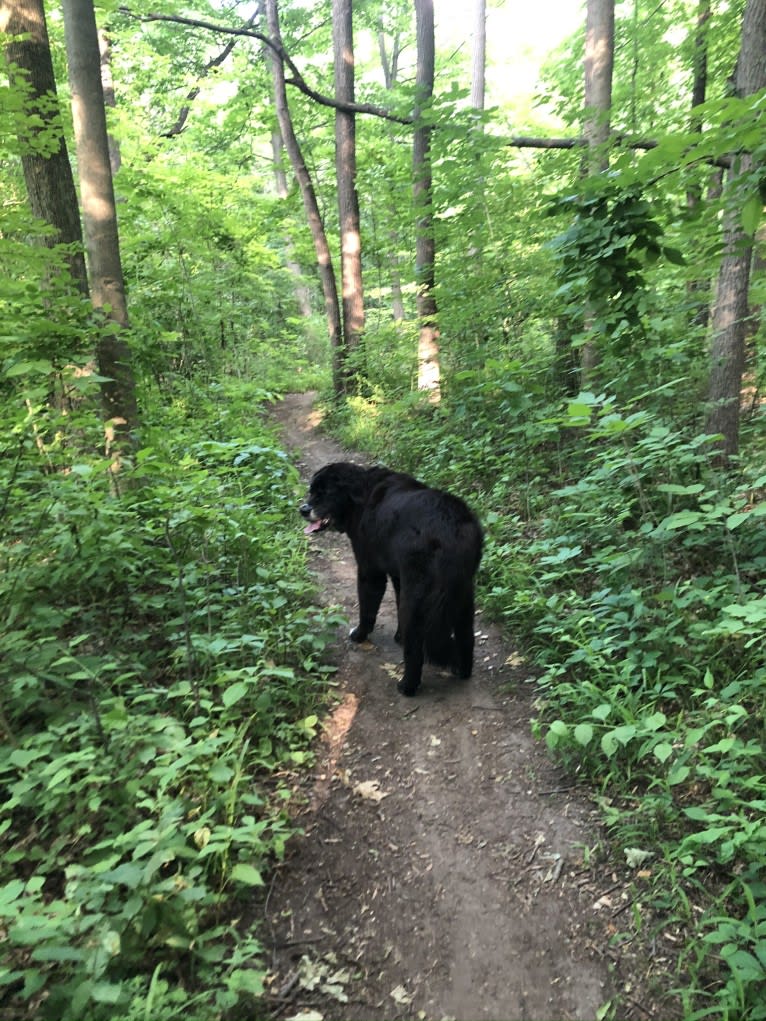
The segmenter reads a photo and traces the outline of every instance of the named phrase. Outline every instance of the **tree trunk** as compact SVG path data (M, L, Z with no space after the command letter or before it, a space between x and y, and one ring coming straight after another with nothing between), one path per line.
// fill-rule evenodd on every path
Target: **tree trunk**
M43 124L35 133L50 133L53 123L58 142L56 150L49 156L27 151L22 153L22 167L31 209L34 215L54 227L56 233L43 240L50 248L57 244L73 245L67 260L72 278L84 297L89 295L85 258L82 249L82 232L75 184L60 121L56 87L46 23L42 0L1 0L0 5L0 32L15 36L25 34L27 38L9 43L6 48L7 61L18 66L28 79L31 89L29 113L41 118ZM38 99L49 96L54 102L38 107Z
M294 293L299 312L302 317L307 318L311 315L311 295L304 279L300 265L292 255L292 242L289 236L285 236L286 256L286 266L294 281ZM281 133L278 129L272 132L271 139L275 187L277 196L282 200L286 200L288 196L287 178L283 162L284 146Z
M402 322L405 318L405 312L398 255L399 235L396 227L391 227L388 232L391 248L387 260L391 286L391 298L392 316L395 322ZM393 38L390 55L386 43L386 37L381 20L378 32L378 44L381 64L386 89L391 91L397 83L399 60L401 50L398 32ZM387 191L390 200L390 208L396 213L396 207L389 181Z
M485 79L486 57L486 0L474 0L475 6L474 12L475 22L472 59L471 106L478 111L483 111L485 106Z
M287 97L279 22L277 0L265 0L268 29L271 40L279 52L270 49L276 113L283 141L301 192L305 211L312 236L324 298L325 310L332 353L332 372L334 393L339 397L344 391L343 368L341 354L342 333L340 311L334 270L330 251L312 181L293 128Z
M587 7L584 71L585 103L585 115L583 129L588 148L588 174L597 175L608 169L609 162L606 147L610 134L610 119L614 54L614 0L588 0ZM583 346L581 356L581 384L583 388L593 385L600 358L600 353L595 342L589 339ZM585 309L585 327L587 335L592 317L590 310Z
M359 203L356 187L356 159L355 114L346 110L335 109L336 173L341 241L342 304L343 321L344 381L346 388L350 388L350 375L347 370L347 359L358 348L364 328L364 311ZM333 0L333 27L335 90L336 100L350 105L355 100L352 0Z
M138 419L135 384L126 334L129 325L121 263L102 82L98 34L92 0L63 0L66 46L86 246L90 270L91 298L94 308L105 315L97 344L97 359L100 373L106 380L101 386L105 414L108 452L113 456L113 477L119 470L122 456L133 450Z
M711 14L711 0L698 0L694 46L692 94L691 101L691 129L701 134L703 125L696 109L706 100L707 82L709 25ZM690 311L689 317L690 325L706 329L709 318L709 281L704 280L692 280L687 283L687 295ZM701 201L701 190L697 187L687 189L687 207L693 210Z
M417 308L419 323L418 364L418 389L428 392L433 403L438 403L440 396L440 371L437 314L435 295L435 245L432 203L431 139L432 129L422 118L423 111L430 103L433 92L435 61L434 16L432 0L415 0L417 45L416 104L414 113L413 156L413 192L416 220L416 264Z
M603 151L610 134L610 118L614 53L614 0L588 0L587 8L584 71L585 101L584 135L589 149L589 170L593 175L608 168L608 155Z
M101 65L101 76L105 109L116 109L116 103L112 70L111 42L106 30L99 29L98 34ZM108 140L112 177L117 174L121 166L121 154L119 142L113 135L108 134Z
M739 201L740 183L752 168L752 156L743 154L730 169L724 190L729 202L723 228L725 249L719 272L716 300L712 324L711 369L709 387L709 407L706 426L707 433L723 435L716 449L716 460L726 467L739 450L740 397L745 360L745 346L749 283L753 237L743 229ZM735 93L741 97L748 96L766 87L766 0L748 0L743 19L740 51L735 74Z

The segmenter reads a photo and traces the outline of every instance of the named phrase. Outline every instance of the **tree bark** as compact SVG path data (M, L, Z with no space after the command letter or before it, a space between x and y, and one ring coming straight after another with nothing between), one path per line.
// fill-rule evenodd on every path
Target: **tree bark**
M135 385L126 335L129 325L119 246L116 210L109 151L98 35L92 0L63 0L65 34L85 238L90 271L91 297L94 308L105 316L97 342L97 360L100 373L106 379L101 385L107 432L107 449L113 457L113 478L120 469L122 456L131 452L135 445L135 430L138 424L138 411Z
M42 0L0 0L0 31L13 36L26 35L25 39L12 41L5 48L9 63L16 65L28 80L31 90L27 111L42 119L43 125L33 134L49 133L54 123L57 142L56 150L49 154L32 151L23 151L21 159L26 188L33 214L55 228L55 233L44 239L46 245L66 244L74 247L67 259L69 270L75 285L85 298L89 295L88 283L78 202L72 170L62 128L48 34ZM54 102L38 105L38 100L49 96Z
M340 311L335 275L330 250L311 178L294 131L287 98L277 0L266 0L267 22L271 41L276 47L270 47L272 73L274 89L275 109L283 141L302 195L303 203L314 245L320 279L324 297L325 311L332 354L332 373L334 394L341 396L344 391L341 351L342 333Z
M711 0L698 0L694 45L691 108L691 129L701 135L703 126L696 109L706 100L707 83L709 22L711 15ZM709 320L709 304L708 300L709 280L692 280L687 283L687 295L690 311L689 319L691 325L706 330ZM701 189L697 187L687 189L687 208L694 209L701 201Z
M471 106L478 111L483 111L485 106L486 32L486 0L474 0L475 6L474 11L475 21L472 58L471 98Z
M419 322L418 361L418 389L428 392L432 402L439 403L441 385L439 351L438 313L435 295L435 243L432 204L431 128L423 118L423 113L430 103L433 92L435 61L434 16L432 0L415 0L417 45L416 104L414 113L413 154L413 192L416 220L416 264L417 310Z
M728 205L723 228L725 249L719 272L716 300L712 324L711 364L706 431L711 434L722 434L722 439L716 446L716 461L727 467L739 449L740 406L742 377L745 364L745 343L748 314L748 296L753 237L743 229L740 205L741 183L752 167L752 156L744 153L729 171L725 189ZM748 0L743 19L740 51L735 74L735 93L741 97L748 96L766 87L766 0Z
M356 151L355 114L345 109L335 108L336 174L341 242L342 305L343 319L343 379L346 390L351 384L346 361L359 346L364 328L364 310L360 218L358 196L356 186ZM355 99L352 0L333 0L333 32L336 99L345 104L353 104Z
M591 175L597 175L608 169L609 161L606 147L610 136L610 119L614 54L614 0L588 0L587 6L584 75L585 99L585 115L583 125L583 133L588 145L587 171ZM593 384L600 358L600 353L594 340L588 340L583 346L581 354L581 386L585 388ZM590 311L585 309L585 327L587 335L592 316Z
M402 322L405 318L405 311L398 254L399 236L396 227L391 227L388 231L391 248L386 260L390 277L392 318L396 322ZM401 52L400 41L398 33L394 35L389 53L386 41L386 36L381 19L378 32L378 44L381 64L386 90L392 90L398 81L399 56ZM396 206L389 180L386 191L391 209L395 212Z
M289 236L284 237L286 252L286 266L294 281L294 293L299 312L302 317L307 318L311 315L311 296L300 266L292 254L292 242ZM288 196L288 185L283 160L285 150L280 130L276 129L272 132L271 141L276 195L282 200L286 200Z

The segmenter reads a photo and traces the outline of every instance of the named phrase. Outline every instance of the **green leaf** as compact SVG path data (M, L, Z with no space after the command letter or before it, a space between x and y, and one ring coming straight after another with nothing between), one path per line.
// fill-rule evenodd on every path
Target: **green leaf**
M742 949L735 949L731 952L727 952L731 948L723 947L721 951L721 955L734 973L743 982L754 982L763 980L766 976L766 971L759 960L749 952Z
M103 982L95 982L92 987L91 994L93 1000L100 1003L115 1004L119 1001L122 987L120 983L110 983L102 981Z
M243 698L248 693L248 684L243 681L238 681L226 688L222 695L222 702L225 707L230 707Z
M763 201L759 192L756 192L747 199L742 207L741 220L744 232L751 236L754 235L762 216L763 208Z
M704 485L700 483L684 486L673 484L664 483L660 484L656 487L658 491L678 495L694 495L698 494L704 490Z
M653 753L658 760L663 763L672 755L673 750L672 745L666 742L661 742L653 747Z
M572 418L590 418L592 411L591 407L585 404L573 402L570 402L567 409L568 415Z
M667 718L663 712L657 711L649 717L642 721L644 727L649 730L656 731L666 724Z
M616 741L618 741L621 745L625 745L636 736L637 728L632 723L615 728L612 732Z
M671 785L676 785L685 781L688 777L690 773L690 768L684 765L674 766L668 774L668 783Z
M670 515L660 522L659 529L664 530L672 530L687 527L698 524L704 516L700 511L683 510Z
M757 505L744 511L737 512L729 516L726 520L727 527L731 530L736 528L745 521L753 517L758 517L766 515L766 502L757 504Z
M228 766L220 762L215 764L210 768L209 775L214 782L222 784L226 784L231 780L234 775L234 771Z
M707 822L711 817L711 813L699 806L689 806L683 810L685 816L693 820L703 822Z
M21 897L24 892L24 888L25 884L20 880L16 879L9 882L0 887L0 905L8 905Z
M231 878L238 882L251 886L260 886L264 885L260 871L251 865L244 863L238 863L232 869L231 874Z
M32 762L44 755L44 751L40 749L15 749L9 757L9 762L13 765L20 768L25 768Z
M32 360L17 362L6 369L5 374L8 377L15 377L29 374L46 375L53 372L53 365L49 360L43 359Z
M663 246L662 250L665 257L670 263L681 266L685 265L686 261L681 251L675 248L667 246Z
M144 879L145 871L143 867L132 863L127 862L120 865L116 868L103 873L101 878L109 883L120 884L126 886L130 889L134 889L140 885Z
M574 730L574 738L581 746L587 746L591 740L594 732L592 725L585 723L579 723Z
M610 759L618 747L618 743L612 731L602 734L601 743L602 752Z
M253 996L262 996L264 989L263 980L264 972L249 968L247 969L235 969L226 979L227 986L234 991L247 993Z

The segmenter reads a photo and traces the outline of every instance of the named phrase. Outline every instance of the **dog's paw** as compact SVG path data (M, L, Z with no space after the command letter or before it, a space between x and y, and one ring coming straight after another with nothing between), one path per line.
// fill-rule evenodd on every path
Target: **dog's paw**
M350 631L348 636L349 640L355 643L362 643L368 638L368 632L362 629L358 625Z
M402 694L408 697L411 697L417 694L419 684L414 684L414 685L402 678L397 684L397 690Z
M464 667L466 666L453 665L450 672L455 677L461 680L466 680L470 678L472 674L472 666Z

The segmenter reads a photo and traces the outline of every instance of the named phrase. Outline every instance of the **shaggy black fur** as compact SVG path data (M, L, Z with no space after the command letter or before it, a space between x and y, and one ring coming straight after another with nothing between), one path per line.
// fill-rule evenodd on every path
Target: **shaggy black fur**
M398 608L397 640L404 646L404 675L398 686L403 695L414 695L420 683L424 660L450 668L458 677L467 678L472 673L474 642L474 578L482 555L483 533L477 518L462 500L446 492L428 487L410 476L381 467L365 468L346 462L336 462L322 467L311 480L308 498L299 511L310 522L305 530L308 535L329 528L348 534L356 558L359 607L359 622L349 635L357 643L365 640L373 628L389 576L393 584Z

